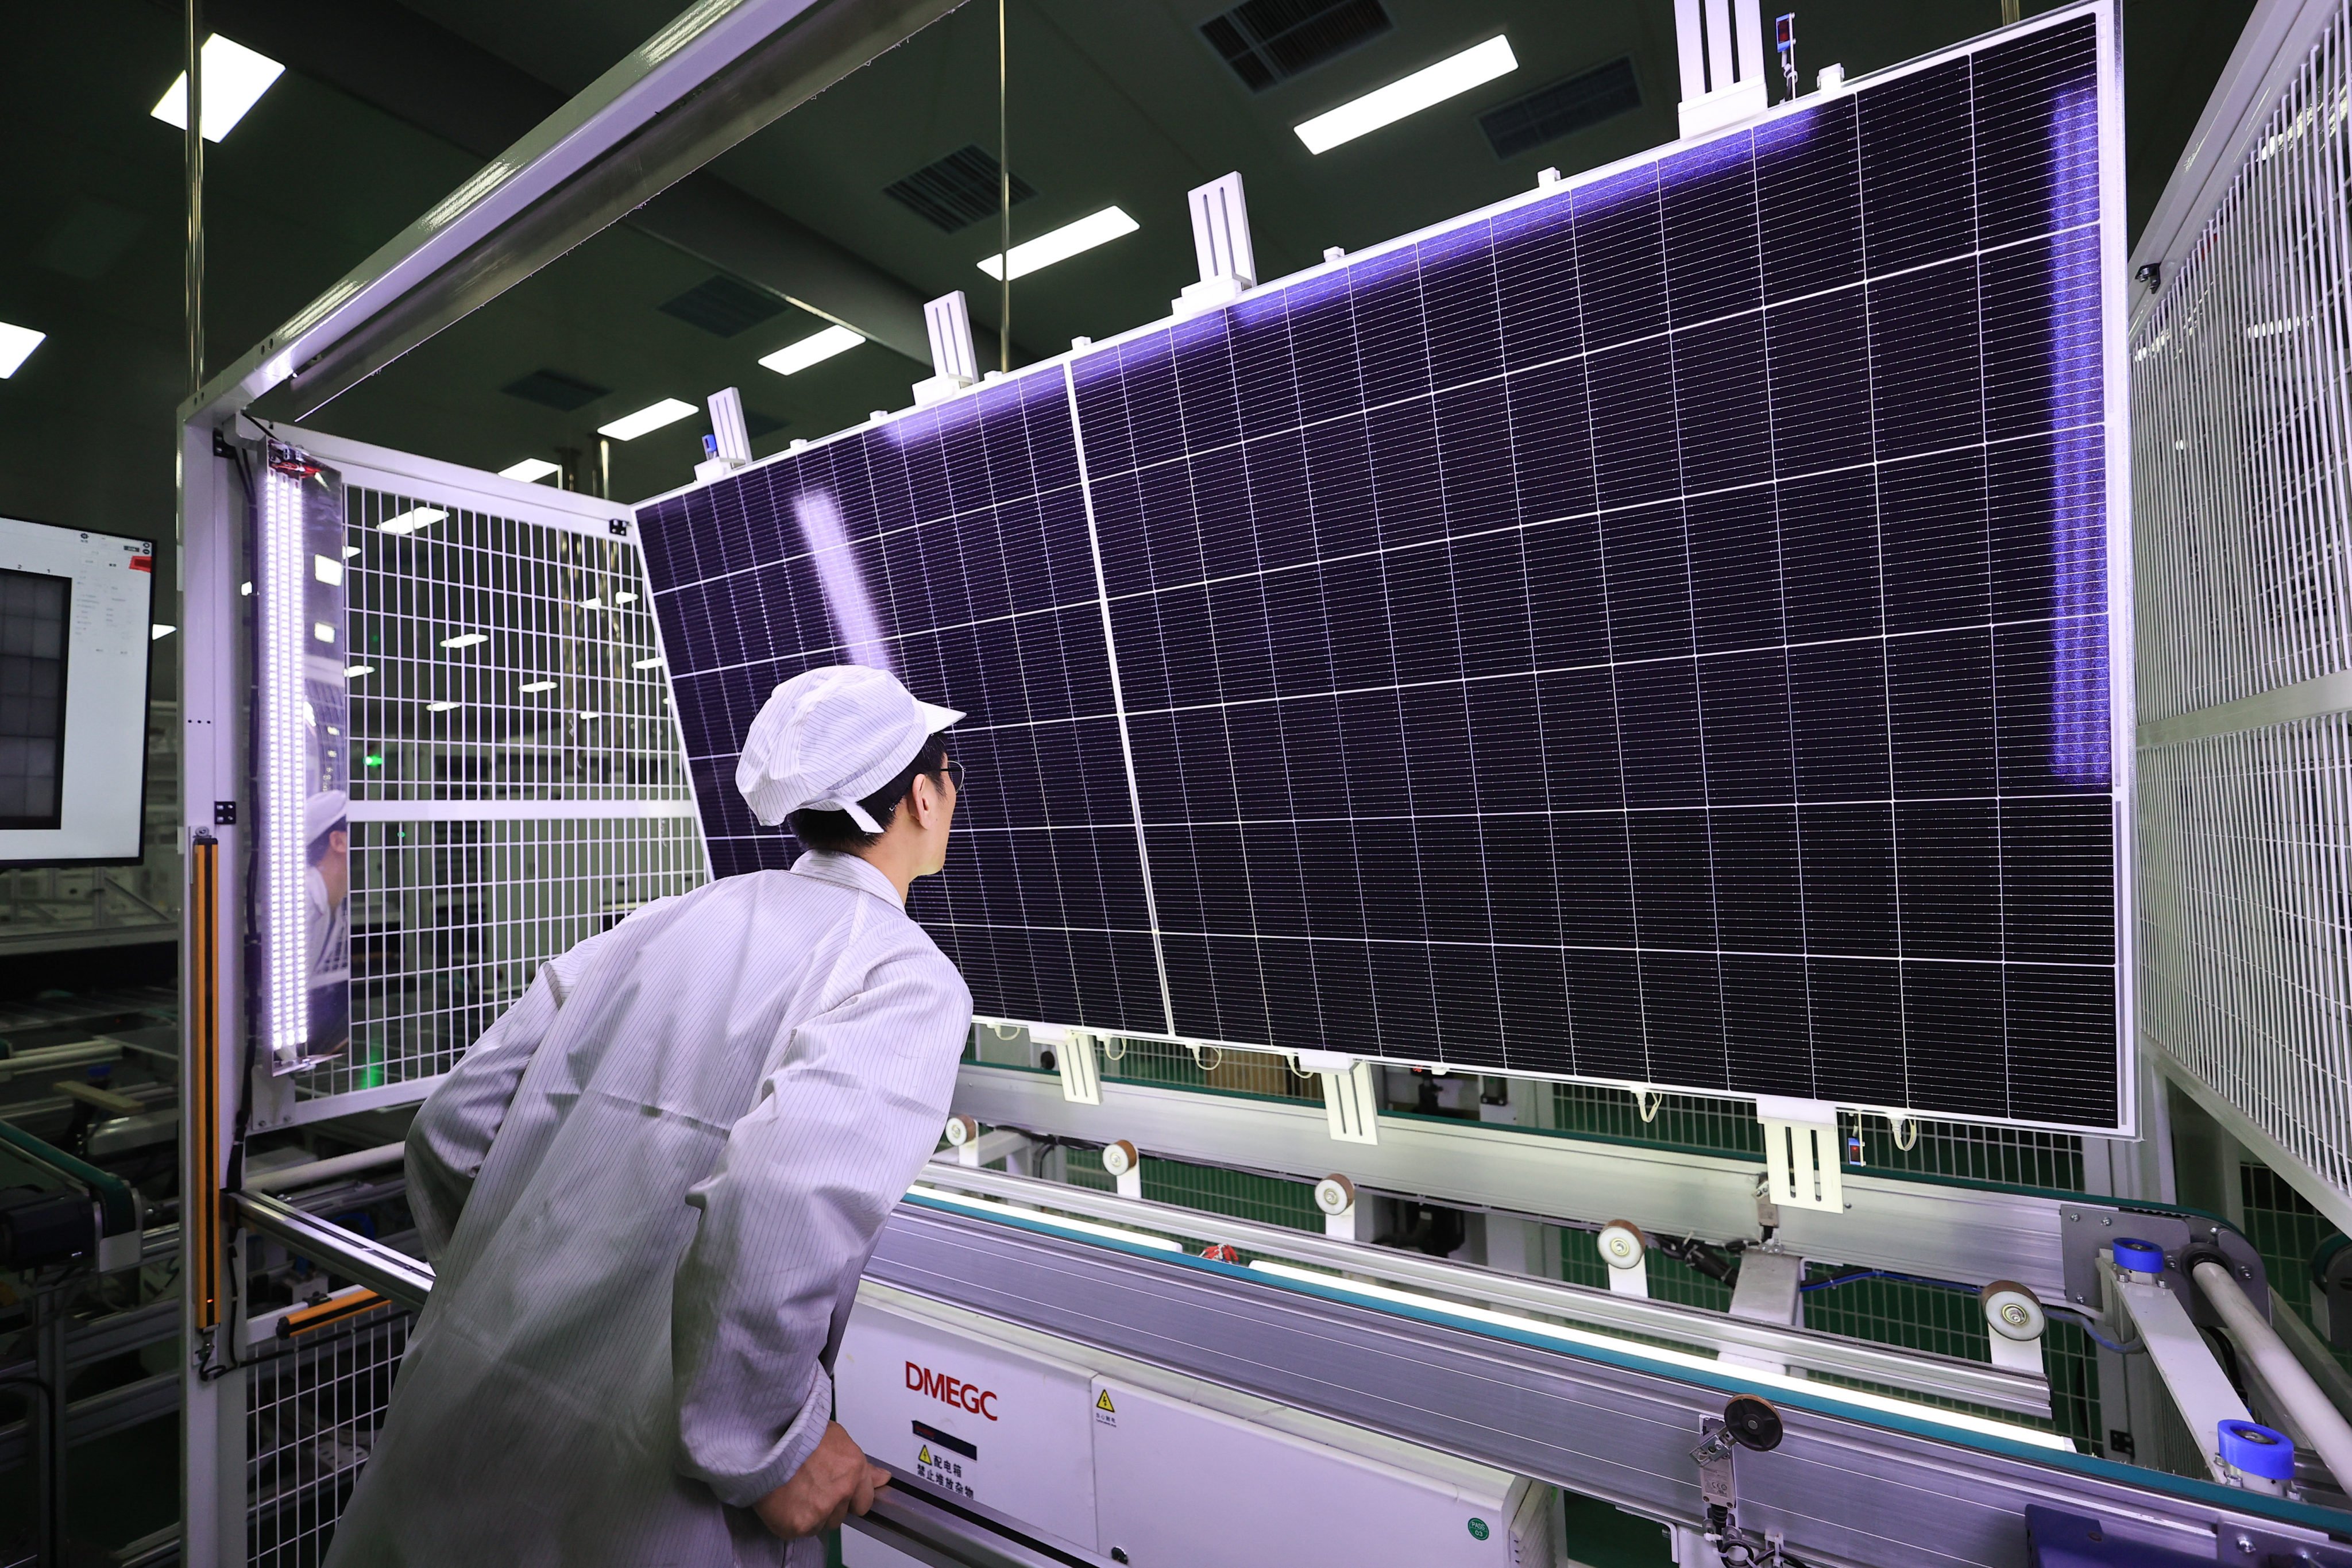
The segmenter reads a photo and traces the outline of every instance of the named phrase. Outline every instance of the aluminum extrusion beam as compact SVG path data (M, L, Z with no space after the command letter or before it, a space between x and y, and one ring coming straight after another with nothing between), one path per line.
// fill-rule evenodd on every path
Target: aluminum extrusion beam
M524 279L782 114L953 8L961 0L743 0L732 6L697 5L677 17L214 380L183 411L184 416L221 416L285 384L295 417L312 410Z
M1883 1346L1793 1327L1768 1325L1675 1305L1434 1258L1409 1251L1359 1243L1041 1180L962 1167L936 1157L919 1177L921 1182L1171 1235L1207 1237L1257 1254L1305 1263L1411 1289L1560 1318L1612 1332L1653 1336L1718 1352L1746 1352L1810 1372L1909 1390L1917 1394L2045 1417L2052 1412L2046 1380L1969 1361Z
M1702 1514L1692 1448L1705 1416L1719 1415L1737 1378L1665 1377L1633 1357L1581 1356L1265 1281L1221 1265L1065 1240L1021 1226L903 1205L885 1228L866 1276L889 1286L1545 1481L1661 1520L1697 1523ZM1807 1563L1913 1568L1922 1564L2019 1568L2027 1562L2026 1505L2044 1504L2098 1516L2113 1538L2215 1556L2217 1525L2258 1540L2320 1543L2343 1516L2217 1486L1990 1439L1963 1445L1897 1423L1872 1424L1816 1411L1803 1396L1779 1396L1787 1436L1772 1453L1739 1456L1740 1521L1752 1530L1782 1531L1790 1551Z
M1629 1218L1653 1235L1723 1239L1757 1233L1756 1186L1763 1163L1629 1143L1603 1142L1459 1120L1382 1115L1377 1145L1334 1142L1323 1107L1104 1080L1098 1107L1066 1102L1055 1076L966 1065L960 1072L954 1109L986 1123L1100 1143L1124 1138L1151 1154L1313 1180L1338 1171L1366 1190L1465 1206L1593 1223ZM1784 1206L1777 1238L1800 1255L1982 1285L2002 1278L2024 1284L2047 1301L2066 1299L2058 1201L2023 1194L1877 1177L1849 1170L1842 1177L1847 1208L1842 1215Z
M297 0L207 0L206 25L284 61L294 69L482 160L494 158L562 106L565 93L487 49L391 0L350 0L326 8ZM920 290L706 170L682 178L653 203L623 219L626 225L928 366L929 358Z
M228 1197L237 1219L246 1228L268 1237L310 1258L331 1264L332 1271L365 1285L402 1305L421 1310L429 1296L434 1276L429 1265L321 1219L273 1196L241 1191Z

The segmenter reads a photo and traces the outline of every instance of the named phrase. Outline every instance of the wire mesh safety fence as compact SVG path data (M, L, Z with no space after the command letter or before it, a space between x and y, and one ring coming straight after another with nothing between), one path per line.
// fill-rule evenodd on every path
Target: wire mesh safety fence
M2352 163L2352 12L2337 9L2287 85L2199 239L2134 324L2132 353L2138 715L2140 1028L2338 1193L2352 1194L2352 1051L2348 1051L2347 774L2352 743L2339 697L2303 684L2352 669L2352 563L2347 492L2351 486L2352 228L2346 205Z
M301 1091L314 1098L429 1079L444 1072L530 984L539 964L650 901L699 886L707 872L633 541L354 484L349 490L345 553L350 690L352 1049L305 1075Z
M390 1397L393 1378L406 1344L414 1315L388 1305L365 1317L247 1363L248 1563L255 1568L314 1568L323 1560L337 1521L373 1446Z

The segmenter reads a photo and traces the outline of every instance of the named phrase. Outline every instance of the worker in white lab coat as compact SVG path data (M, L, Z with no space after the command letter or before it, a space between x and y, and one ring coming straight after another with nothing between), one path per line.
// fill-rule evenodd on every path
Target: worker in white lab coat
M902 907L911 879L941 868L959 787L940 731L961 715L920 703L886 671L845 666L809 671L777 688L750 730L736 780L753 814L815 847L790 869L736 876L648 906L541 966L529 992L488 1030L422 1108L407 1137L408 1193L437 1282L400 1367L388 1415L331 1544L331 1566L820 1563L817 1534L866 1506L886 1479L831 1416L830 1360L880 1226L940 1138L972 1008L961 977Z

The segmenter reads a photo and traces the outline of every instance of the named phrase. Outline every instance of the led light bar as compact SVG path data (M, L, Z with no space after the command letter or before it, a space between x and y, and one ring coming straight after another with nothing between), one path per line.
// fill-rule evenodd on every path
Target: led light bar
M257 480L261 492L257 574L270 588L258 598L257 790L261 796L263 830L257 848L265 925L263 1023L273 1060L280 1069L303 1060L309 1045L307 841L308 746L305 666L311 632L302 586L307 575L303 479L270 463L260 465Z
M1517 69L1517 63L1506 36L1498 36L1299 124L1293 129L1311 153L1319 154Z
M47 333L0 321L0 380L11 377L31 353L47 337Z
M676 398L667 398L599 427L597 433L616 440L633 440L654 430L664 427L697 412L695 405Z
M285 68L281 64L215 33L207 37L200 54L204 77L203 136L208 142L220 142L276 80ZM151 111L151 116L184 132L187 124L188 76L183 70Z
M1011 248L1008 254L1011 278L1017 279L1137 230L1139 225L1115 205ZM999 256L992 255L978 261L977 267L992 279L1003 279Z
M560 474L562 470L559 464L541 458L530 458L523 459L498 471L499 476L523 482L536 482Z
M758 363L781 374L790 375L858 346L867 340L844 326L833 325L761 358Z

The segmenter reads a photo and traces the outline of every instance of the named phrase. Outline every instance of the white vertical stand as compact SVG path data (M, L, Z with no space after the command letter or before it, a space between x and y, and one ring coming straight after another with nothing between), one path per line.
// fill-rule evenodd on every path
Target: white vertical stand
M1767 106L1759 0L1675 0L1675 22L1681 90L1678 116L1680 136L1687 139L1760 115Z
M1171 305L1171 311L1181 317L1228 302L1255 285L1255 261L1241 176L1236 171L1191 191L1188 197L1200 277L1196 283L1186 286Z
M925 317L934 374L929 379L913 384L912 394L918 407L943 401L980 380L970 321L967 296L960 289L926 303Z
M1056 1064L1066 1102L1098 1106L1101 1102L1100 1078L1092 1037L1083 1032L1072 1031L1058 1045L1055 1051Z
M1835 1107L1826 1102L1761 1096L1757 1099L1758 1115L1763 1130L1769 1180L1769 1200L1780 1205L1838 1212L1843 1212Z
M727 387L710 395L707 404L717 445L717 458L731 467L740 467L752 462L752 455L739 388Z
M1323 1052L1296 1052L1298 1071L1318 1073L1322 1079L1330 1134L1334 1141L1377 1144L1378 1083L1371 1063L1341 1054Z

